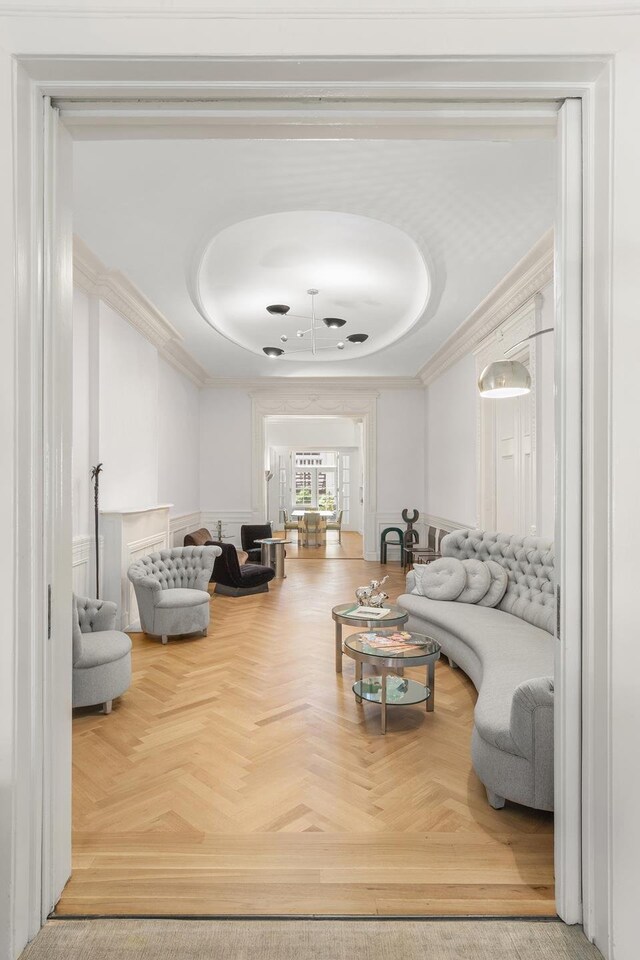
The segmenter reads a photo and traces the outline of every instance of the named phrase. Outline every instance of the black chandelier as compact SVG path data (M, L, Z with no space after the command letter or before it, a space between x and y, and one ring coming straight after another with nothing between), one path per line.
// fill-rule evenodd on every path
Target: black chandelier
M315 299L319 291L313 287L306 291L311 298L311 316L305 316L290 314L290 306L283 304L273 304L266 307L268 313L278 316L288 316L310 321L312 325L307 329L299 329L296 333L297 338L302 339L309 337L309 346L304 346L294 350L287 350L287 355L294 353L310 352L315 357L320 350L333 349L344 350L347 342L353 344L363 344L368 338L367 334L350 334L343 340L336 340L332 337L318 336L322 331L321 322L328 330L340 330L346 323L345 319L334 317L325 317L320 321L316 316ZM274 358L282 356L285 352L284 348L273 346L262 347L264 353L269 357ZM280 338L281 343L287 343L289 338L283 334Z

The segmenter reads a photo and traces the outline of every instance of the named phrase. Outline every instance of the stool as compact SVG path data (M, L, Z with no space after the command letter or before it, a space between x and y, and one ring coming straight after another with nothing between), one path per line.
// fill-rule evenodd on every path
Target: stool
M381 564L387 564L387 549L388 545L398 545L400 548L400 561L404 567L404 537L403 532L400 528L394 527L388 527L383 530L381 534L380 547L380 560ZM398 533L398 540L391 540L387 541L387 536L394 533Z

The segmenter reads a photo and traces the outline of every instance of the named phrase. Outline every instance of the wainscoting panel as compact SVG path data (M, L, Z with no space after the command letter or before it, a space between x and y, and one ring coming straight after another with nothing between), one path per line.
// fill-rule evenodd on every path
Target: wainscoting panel
M184 539L185 535L198 529L203 525L201 521L201 513L199 511L170 517L169 522L169 539L171 547L182 547L184 544Z
M218 539L218 522L221 523L222 536L225 542L231 543L240 548L241 544L240 529L241 525L256 523L253 513L249 510L245 511L235 511L222 510L218 511L204 511L201 516L201 526L205 527L210 530L213 539Z
M73 591L77 596L94 598L96 594L95 575L95 542L93 537L88 535L74 537L72 551L72 577ZM104 545L104 539L101 535L99 542L100 546L100 569L103 570ZM101 575L101 591L102 596L103 577Z
M77 596L86 597L92 596L95 592L95 586L92 582L92 566L93 538L89 536L78 536L73 539L72 554L72 577L73 591Z

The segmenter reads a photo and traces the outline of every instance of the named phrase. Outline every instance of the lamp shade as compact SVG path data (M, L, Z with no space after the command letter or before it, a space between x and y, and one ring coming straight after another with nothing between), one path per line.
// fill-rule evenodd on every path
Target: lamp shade
M483 370L478 381L478 388L481 396L489 398L507 398L527 394L531 389L531 378L528 370L520 361L503 360L491 363Z

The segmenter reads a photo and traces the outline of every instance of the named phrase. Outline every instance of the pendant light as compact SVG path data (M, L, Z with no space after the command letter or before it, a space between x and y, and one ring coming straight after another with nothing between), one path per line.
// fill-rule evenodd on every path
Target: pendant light
M502 399L528 394L531 390L531 376L526 366L520 361L506 359L490 363L482 372L478 380L478 389L481 396L485 398ZM543 334L553 332L553 328L546 328L532 334L513 345L505 351L505 356L522 344Z

